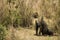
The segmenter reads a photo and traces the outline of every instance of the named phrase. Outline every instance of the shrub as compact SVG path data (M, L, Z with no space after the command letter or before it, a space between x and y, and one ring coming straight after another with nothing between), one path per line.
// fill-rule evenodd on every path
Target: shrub
M6 34L6 27L5 27L0 24L0 40L5 40Z

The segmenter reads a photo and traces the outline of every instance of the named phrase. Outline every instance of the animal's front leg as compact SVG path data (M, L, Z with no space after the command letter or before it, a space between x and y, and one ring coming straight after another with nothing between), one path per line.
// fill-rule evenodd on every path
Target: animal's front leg
M36 35L38 35L38 27L36 27Z

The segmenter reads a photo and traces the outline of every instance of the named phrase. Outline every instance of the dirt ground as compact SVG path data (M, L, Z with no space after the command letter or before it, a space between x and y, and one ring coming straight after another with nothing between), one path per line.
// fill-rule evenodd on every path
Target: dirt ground
M9 40L7 39L12 40L59 40L60 38L60 36L36 36L35 34L35 30L31 29L21 28L16 29L14 28L8 32L10 32L8 35L6 40ZM12 30L13 30L13 31L12 32Z

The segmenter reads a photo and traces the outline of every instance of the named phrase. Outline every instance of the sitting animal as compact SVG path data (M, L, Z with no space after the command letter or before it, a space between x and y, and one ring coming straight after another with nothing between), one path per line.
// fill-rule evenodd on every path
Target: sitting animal
M41 22L37 22L36 20L36 33L38 36L38 31L40 27L39 36L42 32L42 35L53 35L53 32L48 29L47 25L43 19L44 18L41 18Z

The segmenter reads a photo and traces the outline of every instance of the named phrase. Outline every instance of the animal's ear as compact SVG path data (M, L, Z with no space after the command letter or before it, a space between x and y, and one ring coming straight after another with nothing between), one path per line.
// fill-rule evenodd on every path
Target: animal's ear
M41 20L43 20L43 16L42 15Z
M34 18L38 18L38 13L36 11L33 15Z

